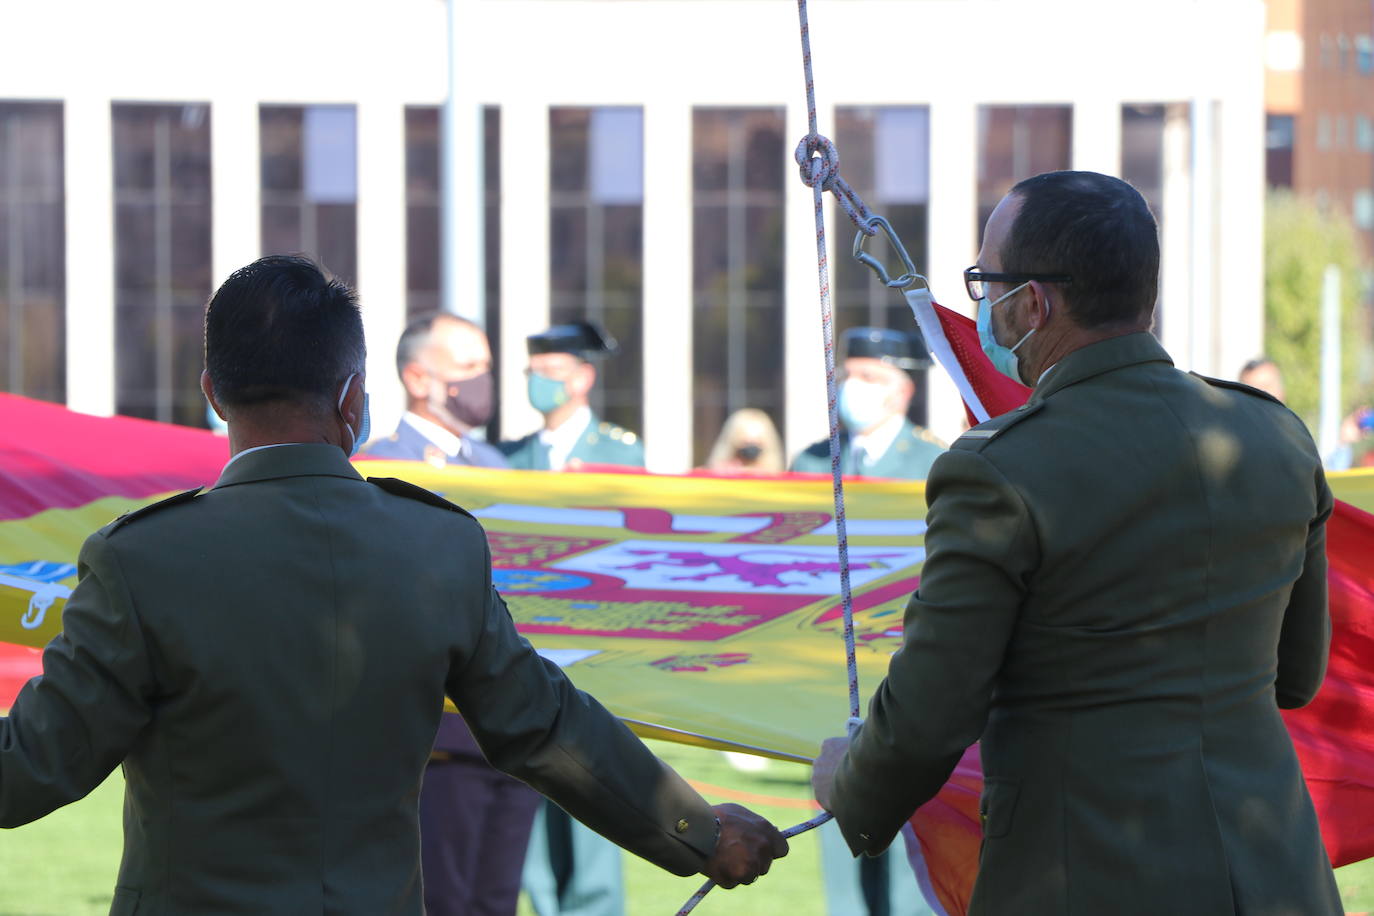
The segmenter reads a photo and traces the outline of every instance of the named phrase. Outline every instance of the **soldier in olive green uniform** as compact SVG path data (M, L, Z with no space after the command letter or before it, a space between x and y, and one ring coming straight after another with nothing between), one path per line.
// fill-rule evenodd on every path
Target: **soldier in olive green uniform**
M1150 332L1160 255L1154 221L1141 195L1118 178L1062 171L1022 181L991 213L977 265L966 273L985 351L995 368L1035 389L1026 405L965 432L936 463L927 482L927 560L905 616L905 639L853 740L829 739L812 773L818 799L833 812L854 854L882 849L915 809L938 791L968 746L981 739L983 846L969 916L1016 913L1211 916L1218 914L1341 914L1342 907L1305 782L1280 710L1309 703L1323 682L1330 632L1326 587L1325 524L1334 504L1313 441L1299 418L1261 391L1180 372Z
M0 828L22 825L87 794L122 763L125 777L124 844L111 916L229 913L421 916L422 910L417 799L446 694L455 701L491 763L550 796L600 832L676 874L724 873L729 882L753 879L786 842L743 809L709 806L603 708L520 638L493 581L484 530L468 513L429 492L390 478L363 480L348 460L367 435L363 329L354 295L302 258L273 256L234 273L211 300L206 317L205 397L228 422L231 457L217 483L123 516L88 538L79 555L79 581L63 612L63 631L43 652L44 673L27 684L0 725ZM731 854L739 838L750 852Z
M596 368L591 361L613 355L618 349L615 341L589 322L556 326L526 339L531 361L527 370L529 401L545 417L545 427L519 440L504 442L499 446L513 468L537 470L559 470L584 464L644 467L644 448L635 433L601 420L590 408L588 397L596 380Z
M913 425L906 417L916 386L909 372L929 366L930 360L918 338L903 332L879 328L861 327L848 330L842 337L844 379L840 387L838 409L843 428L840 435L841 473L850 476L908 479L924 479L936 459L947 446L926 429ZM797 456L789 470L800 472L831 473L831 462L828 438L810 445Z

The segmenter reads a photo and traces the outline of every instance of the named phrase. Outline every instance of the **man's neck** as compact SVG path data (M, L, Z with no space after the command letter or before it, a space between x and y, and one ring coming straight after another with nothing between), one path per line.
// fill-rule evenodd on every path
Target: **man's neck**
M576 398L564 403L545 415L545 428L550 431L558 430L574 416L580 409L588 406L588 401L584 398Z
M265 446L288 444L331 444L346 450L344 446L316 423L306 421L268 426L238 420L230 423L228 434L231 457L249 449Z
M1051 328L1041 328L1028 342L1038 344L1033 354L1028 354L1029 358L1021 363L1022 382L1034 388L1046 371L1077 350L1102 341L1147 330L1141 326L1118 326L1088 329L1065 322L1062 326ZM1043 334L1043 340L1035 340Z

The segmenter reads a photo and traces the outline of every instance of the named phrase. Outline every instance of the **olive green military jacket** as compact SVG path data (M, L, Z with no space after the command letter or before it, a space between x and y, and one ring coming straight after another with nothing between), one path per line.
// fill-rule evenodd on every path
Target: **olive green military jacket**
M884 478L922 480L926 478L934 462L946 450L946 445L927 430L904 420L899 433L885 452L875 460L861 463L856 462L849 444L848 432L842 430L840 436L841 458L841 473L845 475ZM832 473L828 438L814 443L797 455L790 469L797 472Z
M1279 710L1310 702L1324 678L1330 630L1326 599L1325 522L1333 506L1316 448L1302 423L1281 404L1243 385L1211 381L1176 370L1153 336L1141 333L1101 341L1070 354L1042 378L1026 406L969 430L936 463L927 483L928 528L922 581L905 614L905 638L836 777L832 804L854 853L881 851L910 813L936 793L967 746L981 739L984 844L970 914L1339 914L1341 906L1308 793Z
M578 691L520 637L492 583L488 542L475 519L436 496L398 481L362 480L337 446L290 445L246 453L230 464L212 490L182 495L117 520L89 538L80 552L79 582L64 611L64 631L44 651L44 675L29 682L0 726L0 826L22 825L86 794L122 762L126 779L125 843L112 914L282 914L421 914L417 798L446 694L454 699L492 764L526 781L615 842L678 874L696 872L715 845L715 820L707 804L592 698Z
M569 462L576 460L586 464L644 468L644 446L636 434L619 426L601 420L593 412L591 418L569 455ZM520 439L500 443L498 447L514 469L550 470L549 451L537 431Z

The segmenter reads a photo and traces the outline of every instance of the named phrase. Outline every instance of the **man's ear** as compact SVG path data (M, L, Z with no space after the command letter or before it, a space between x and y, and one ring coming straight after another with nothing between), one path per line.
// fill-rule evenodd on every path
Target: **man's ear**
M212 382L207 370L203 370L200 379L200 386L203 393L216 415L222 420L227 420L224 411L220 406L215 395Z
M1032 295L1028 298L1027 307L1028 311L1027 318L1029 326L1033 329L1038 329L1042 327L1048 322L1051 311L1055 304L1051 302L1049 288L1040 282L1032 280L1029 284L1028 288Z
M427 400L429 396L430 386L433 380L419 363L413 362L403 368L401 372L401 379L404 387L409 397L414 400Z
M579 395L587 395L594 386L596 379L596 370L594 365L589 362L583 362L578 367L576 371L569 380L572 384L570 394Z
M343 395L340 412L344 420L352 427L360 424L363 411L365 392L365 374L360 372L351 379L346 390Z

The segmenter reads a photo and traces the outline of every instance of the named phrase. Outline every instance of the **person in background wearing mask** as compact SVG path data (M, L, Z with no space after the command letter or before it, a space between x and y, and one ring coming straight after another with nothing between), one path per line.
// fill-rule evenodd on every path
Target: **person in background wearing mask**
M589 398L598 374L593 362L617 353L617 343L589 321L557 325L528 338L528 395L531 405L544 416L544 428L518 440L500 443L500 448L514 469L562 471L589 464L644 467L644 447L633 432L603 421L590 409ZM623 872L620 849L577 822L555 804L544 803L536 816L521 882L538 916L621 916L624 912Z
M1090 172L1061 170L1022 180L991 211L976 264L965 272L966 289L977 305L982 349L999 371L1034 389L1027 403L966 431L936 463L926 483L926 560L904 615L904 640L853 737L828 738L812 770L815 798L833 814L854 856L882 851L917 809L937 793L969 747L978 741L984 778L980 807L983 843L967 914L1340 914L1344 910L1297 756L1280 711L1309 703L1323 684L1330 644L1325 525L1334 505L1315 444L1299 418L1269 395L1248 386L1179 371L1151 332L1161 263L1156 223L1142 195L1121 179Z
M552 470L574 469L583 464L596 464L644 467L644 449L636 434L616 425L601 421L589 407L589 396L598 375L592 360L614 355L618 349L616 342L589 321L555 326L528 338L528 395L531 405L544 416L544 428L520 439L499 444L513 469Z
M436 312L417 317L409 322L397 343L396 366L407 397L407 411L393 433L369 445L364 453L373 459L422 460L439 467L451 464L501 468L509 465L496 447L472 435L472 430L485 426L491 419L494 403L490 348L485 333L475 323L453 314Z
M428 916L514 913L518 897L520 873L539 794L490 766L460 715L444 713L425 774L420 799L424 896ZM471 430L489 422L493 405L490 349L484 332L472 322L452 314L435 312L410 320L396 347L396 366L407 396L407 410L394 433L371 444L364 453L367 457L400 460L422 460L438 467L453 465L506 467L505 459L493 446L470 435Z
M927 430L908 421L906 414L917 389L910 372L930 364L923 347L912 336L900 331L862 326L843 333L844 377L838 396L838 410L843 429L840 434L841 473L851 476L909 479L924 479L936 458L945 451L946 445ZM830 473L831 463L828 437L809 446L796 457L790 470L799 472Z
M714 472L750 474L774 474L784 471L782 442L775 426L766 412L756 408L742 408L729 415L707 458L706 469Z

